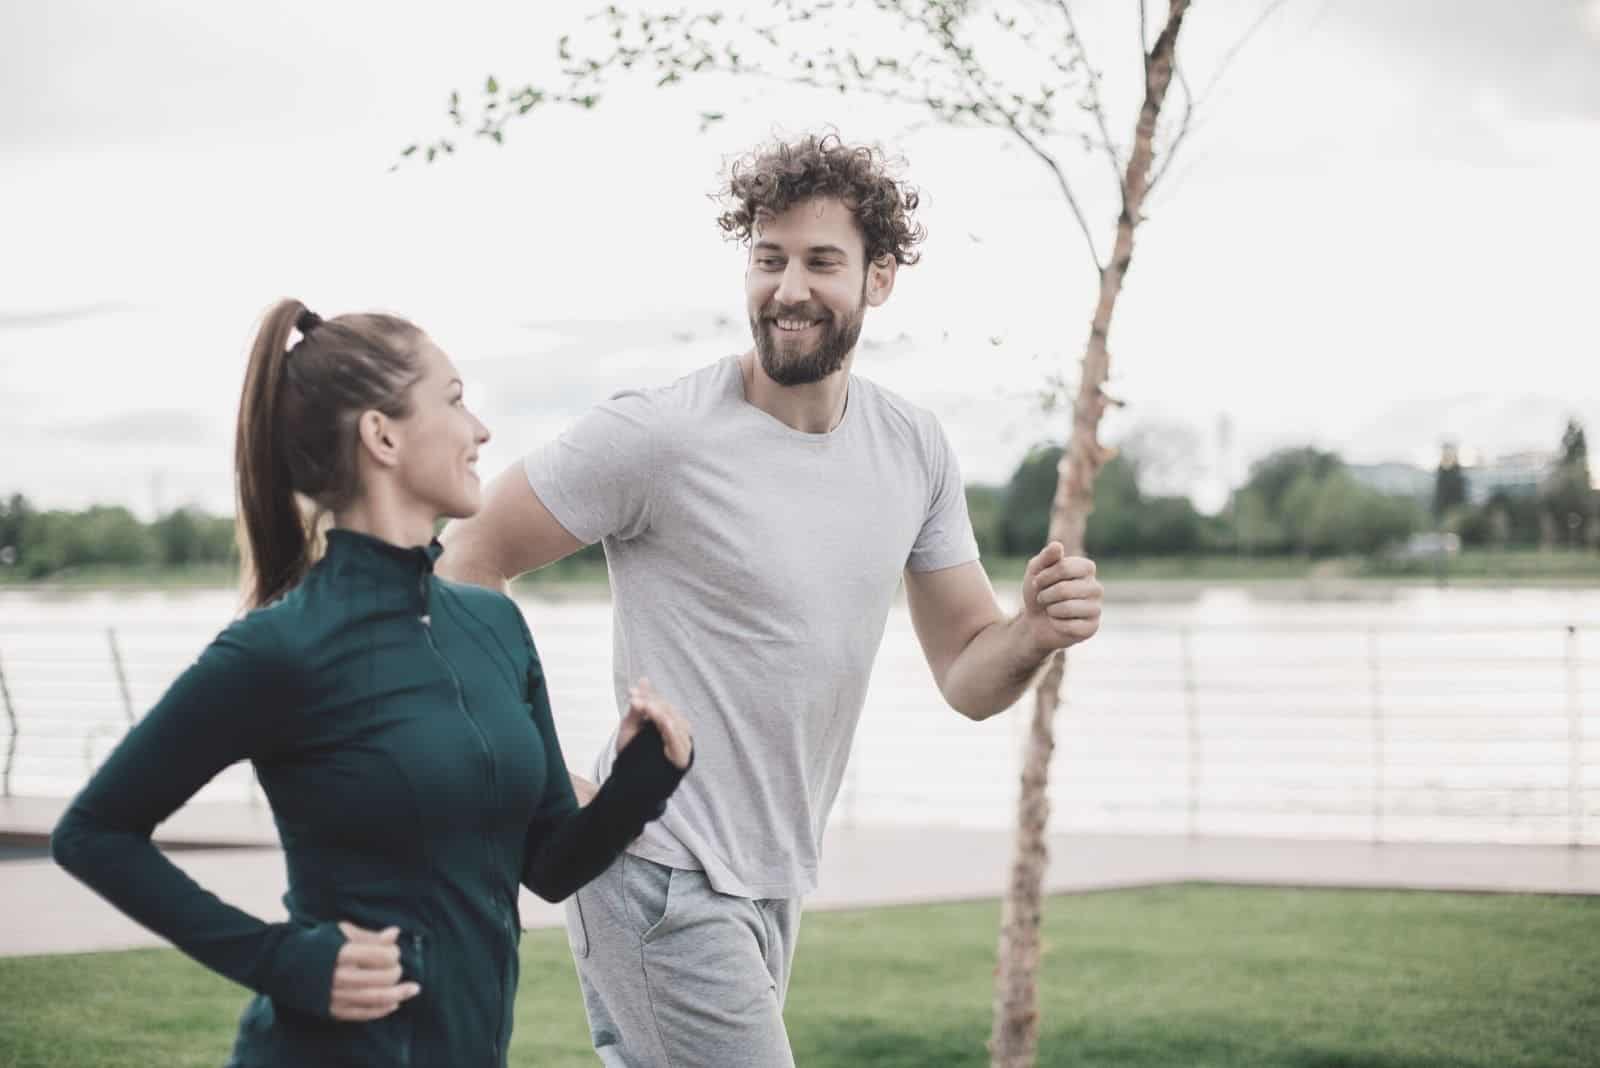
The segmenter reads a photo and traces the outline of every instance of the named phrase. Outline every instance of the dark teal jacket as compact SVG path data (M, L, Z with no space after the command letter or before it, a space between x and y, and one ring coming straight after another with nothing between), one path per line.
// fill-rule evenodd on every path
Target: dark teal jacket
M445 582L431 573L440 548L400 548L362 534L331 530L326 555L282 601L250 613L222 632L118 747L66 811L51 840L57 861L136 920L220 973L258 992L242 1016L232 1066L491 1066L505 1063L518 971L518 885L557 901L602 871L660 810L683 773L666 760L659 734L649 727L619 755L614 773L591 804L579 810L556 738L539 658L516 604L500 593ZM223 768L250 759L275 816L288 864L287 923L267 923L223 903L171 864L149 840L153 829ZM371 929L400 927L403 970L423 991L385 1019L367 1023L335 1022L328 1013L333 965L343 941L340 919Z

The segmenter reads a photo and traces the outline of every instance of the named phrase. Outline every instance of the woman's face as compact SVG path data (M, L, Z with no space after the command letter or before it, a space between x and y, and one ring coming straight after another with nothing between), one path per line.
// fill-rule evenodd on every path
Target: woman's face
M461 518L474 514L481 506L481 486L476 467L479 447L491 438L488 429L465 406L461 376L445 353L424 336L418 358L424 373L411 389L411 412L396 424L402 429L403 446L399 466L400 483L420 502L428 504L437 516Z

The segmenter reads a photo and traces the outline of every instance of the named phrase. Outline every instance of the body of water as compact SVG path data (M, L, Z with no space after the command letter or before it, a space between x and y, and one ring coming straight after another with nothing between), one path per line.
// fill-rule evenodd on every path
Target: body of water
M1600 843L1600 590L1427 588L1360 585L1325 596L1309 596L1301 586L1172 586L1111 590L1101 635L1071 655L1052 771L1053 826L1061 829L1319 835L1366 838ZM67 796L233 613L233 591L47 592L0 591L0 659L17 736L1 742L16 795ZM1021 745L1031 701L985 723L971 724L942 703L901 603L891 615L834 820L1006 827L1013 822ZM603 593L587 596L519 595L545 661L564 750L573 768L587 768L616 720L610 681L610 606ZM238 766L205 787L200 798L239 800L254 796L248 768Z

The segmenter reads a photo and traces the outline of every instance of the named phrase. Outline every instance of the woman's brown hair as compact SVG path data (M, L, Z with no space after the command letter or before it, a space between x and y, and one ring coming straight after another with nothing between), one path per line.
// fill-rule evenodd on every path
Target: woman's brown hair
M323 321L298 300L284 299L267 311L252 345L240 400L235 451L238 527L246 611L275 601L300 581L316 560L312 533L318 516L347 507L361 494L357 462L358 422L361 414L372 409L398 419L410 411L409 390L421 375L419 353L423 332L405 319L383 314L351 314ZM295 330L301 335L291 347L289 340Z

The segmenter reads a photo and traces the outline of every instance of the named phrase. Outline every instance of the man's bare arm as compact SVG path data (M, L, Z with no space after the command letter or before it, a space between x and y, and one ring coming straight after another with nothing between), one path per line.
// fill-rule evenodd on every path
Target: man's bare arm
M507 468L485 488L483 507L470 518L451 521L440 537L446 549L435 570L448 580L506 591L511 580L522 573L548 565L582 548L584 543L567 531L545 506L529 484L520 461Z
M1003 710L1020 698L1049 652L1092 638L1099 625L1102 590L1094 575L1094 565L1087 559L1065 557L1059 543L1053 543L1030 561L1023 583L1021 612L1008 620L1002 613L982 565L976 562L937 571L906 574L906 587L913 624L938 686L950 705L967 717L980 721Z

